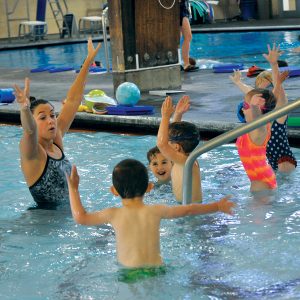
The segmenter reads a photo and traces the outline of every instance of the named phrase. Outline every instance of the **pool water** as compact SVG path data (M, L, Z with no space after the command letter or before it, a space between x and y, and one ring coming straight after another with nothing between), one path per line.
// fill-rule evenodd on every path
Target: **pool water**
M73 44L68 44L44 47L42 48L32 48L26 49L10 50L0 51L0 66L6 68L10 68L14 69L19 68L31 69L48 66L55 67L72 67L76 69L80 68L87 53L87 43L77 43ZM95 59L96 61L100 61L105 69L106 65L104 45L102 42L102 46L99 51ZM110 45L108 42L108 49L110 53ZM93 44L96 46L96 43Z
M243 63L248 67L254 64L264 67L269 67L261 54L267 52L266 45L276 43L285 51L281 58L287 61L290 66L300 66L300 54L289 51L295 47L299 47L300 43L299 39L300 31L261 31L259 32L249 32L203 33L193 34L193 39L191 45L191 56L195 57L201 69L212 68L212 65L218 63ZM30 69L47 66L60 67L70 67L79 68L86 53L86 43L69 44L40 48L11 50L1 51L0 60L0 66L4 68L25 68ZM104 49L104 44L95 59L100 60L106 68Z
M206 34L206 33L193 34L193 39L191 45L190 55L197 58L201 68L211 68L214 63L233 63L231 64L242 63L248 67L254 65L254 64L264 68L269 68L269 66L262 54L267 52L267 44L273 45L273 43L279 44L281 49L284 51L280 59L287 61L290 66L300 66L300 55L291 51L291 49L300 46L300 31L262 31L260 32L233 32Z
M22 134L22 128L11 126L0 126L0 191L1 199L0 222L0 296L1 300L39 299L215 299L300 299L300 258L299 254L300 234L300 204L299 167L291 176L278 177L279 189L273 200L267 203L253 199L249 193L249 183L239 160L234 144L225 145L203 155L198 159L202 170L204 202L210 202L230 193L237 204L234 216L219 214L183 218L174 220L163 220L161 226L161 250L166 266L166 271L156 276L128 283L119 280L119 267L116 261L115 238L111 226L83 226L74 224L69 208L60 211L46 210L28 210L34 203L25 184L20 168L18 144ZM109 191L113 166L121 160L132 156L146 164L146 152L155 144L156 138L152 136L132 136L107 133L77 133L68 133L65 138L65 151L70 160L78 166L80 177L80 191L83 204L89 211L120 205L120 199L111 195ZM145 202L175 204L170 186L164 185L157 188L145 197ZM294 152L299 161L300 149L293 148Z

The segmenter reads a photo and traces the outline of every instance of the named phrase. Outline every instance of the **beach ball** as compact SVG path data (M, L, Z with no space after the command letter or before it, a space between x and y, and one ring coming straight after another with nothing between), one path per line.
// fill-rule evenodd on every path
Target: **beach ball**
M117 89L116 92L116 96L118 103L122 105L133 106L139 101L141 95L140 92L139 88L133 83L129 82L125 82L121 84L120 84Z

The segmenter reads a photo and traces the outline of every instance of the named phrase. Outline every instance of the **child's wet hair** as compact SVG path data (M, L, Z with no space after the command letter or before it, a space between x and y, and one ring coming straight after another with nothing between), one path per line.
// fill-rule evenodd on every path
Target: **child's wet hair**
M255 82L255 87L258 87L259 89L258 84L261 79L265 79L271 84L269 85L273 85L272 73L268 71L265 71L261 72L261 73L257 75Z
M54 106L47 100L41 99L36 99L36 98L32 96L31 95L29 99L30 101L30 108L31 112L34 112L35 108L39 105L44 104L49 104L54 110Z
M198 128L193 124L189 122L182 121L180 122L175 122L170 124L169 129L169 141L179 144L182 148L185 153L188 154L192 152L197 146L198 145L200 140L200 136Z
M117 164L114 168L112 175L113 184L115 188L123 200L124 199L138 197L142 197L145 193L148 187L148 183L149 181L147 168L140 161L133 159L125 159Z
M258 94L262 94L262 98L266 99L265 100L265 103L264 108L262 111L263 114L267 113L271 111L275 108L277 100L273 92L267 89L257 89L259 88L249 91L246 95L246 97L250 97L250 100L254 95Z
M156 146L152 148L147 152L147 157L149 164L153 158L156 157L157 154L161 153L158 147Z

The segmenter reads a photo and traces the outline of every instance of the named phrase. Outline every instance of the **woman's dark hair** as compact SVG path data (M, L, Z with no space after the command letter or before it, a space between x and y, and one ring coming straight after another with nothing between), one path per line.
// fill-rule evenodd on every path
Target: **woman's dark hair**
M142 197L145 193L148 187L149 178L148 177L148 173L146 168L141 162L134 159L125 159L117 164L114 168L112 175L113 184L115 188L123 200L124 199L138 197Z
M54 108L54 107L48 100L40 99L36 99L35 97L31 96L30 97L30 108L31 112L34 112L35 108L39 105L44 104L48 104Z

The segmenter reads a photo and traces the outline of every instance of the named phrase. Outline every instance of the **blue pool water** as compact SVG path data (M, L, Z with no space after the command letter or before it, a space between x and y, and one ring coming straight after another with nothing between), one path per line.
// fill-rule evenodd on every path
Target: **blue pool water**
M233 217L222 214L192 217L174 220L164 220L161 225L161 241L162 255L167 266L166 274L128 284L118 280L118 266L116 262L115 239L111 226L83 226L75 224L68 209L61 211L37 210L27 210L33 203L21 173L18 146L22 133L21 127L0 126L0 195L1 199L0 222L0 300L39 299L156 299L160 300L177 299L277 299L300 299L300 258L299 254L300 234L300 203L299 168L291 176L278 178L279 190L272 202L264 203L253 199L249 193L249 183L241 165L234 145L225 145L205 154L199 159L203 180L203 190L205 202L216 200L227 194L232 194L237 206ZM130 136L99 132L97 133L68 133L65 138L65 151L72 163L76 163L81 177L80 188L83 203L88 210L94 210L116 205L120 205L120 200L110 194L111 172L114 165L121 160L128 157L134 157L146 163L146 151L155 144L155 136ZM168 186L161 186L147 195L144 202L176 204ZM293 149L299 161L300 149Z
M194 34L191 46L191 56L195 57L202 68L211 68L214 63L244 63L246 67L255 64L264 67L268 67L261 53L267 52L266 45L274 43L280 44L281 48L285 51L281 58L289 63L289 65L300 66L300 54L290 52L292 48L300 46L300 42L298 38L300 31L261 31L263 32L205 33ZM82 60L86 53L86 43L80 44L70 44L58 46L52 46L43 48L1 51L0 54L0 66L7 68L26 68L30 69L39 67L48 66L60 67L65 66L77 68L82 64ZM104 45L100 50L96 59L101 61L105 64Z

